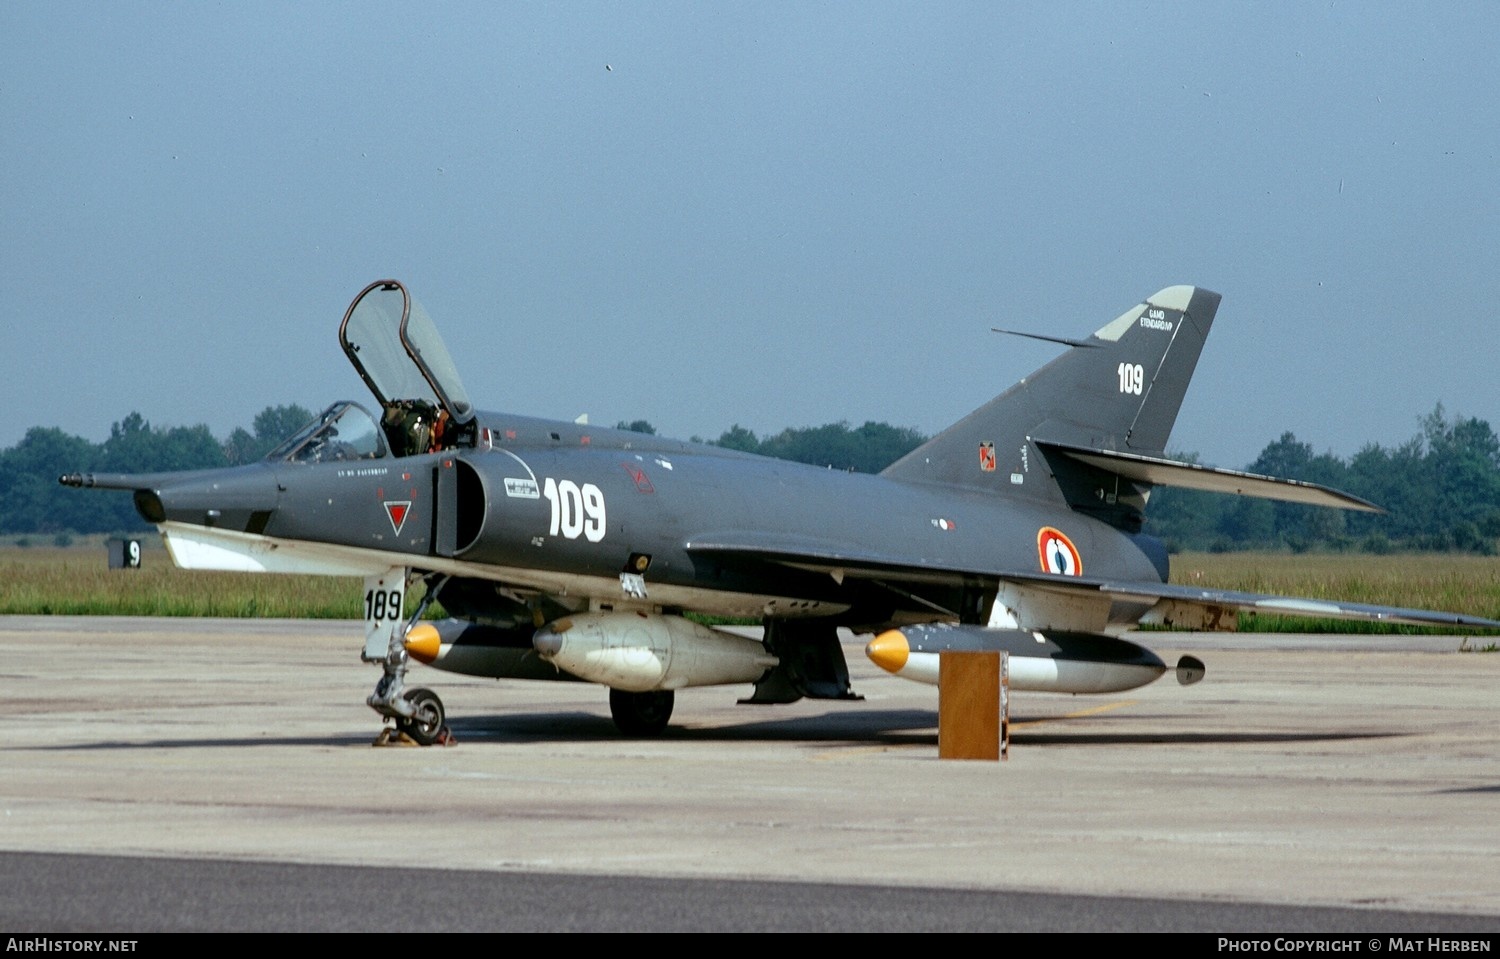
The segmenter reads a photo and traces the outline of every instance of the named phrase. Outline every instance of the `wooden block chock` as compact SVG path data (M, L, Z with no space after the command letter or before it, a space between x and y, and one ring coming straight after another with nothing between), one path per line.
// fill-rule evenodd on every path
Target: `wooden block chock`
M939 659L939 759L997 760L1008 759L1008 654L1002 651L975 652L943 651Z

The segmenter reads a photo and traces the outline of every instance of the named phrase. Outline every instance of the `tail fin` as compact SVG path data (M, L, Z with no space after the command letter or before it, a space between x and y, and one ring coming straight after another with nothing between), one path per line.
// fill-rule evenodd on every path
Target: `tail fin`
M1115 474L1045 450L1048 444L1160 456L1165 446L1220 301L1219 294L1190 286L1172 286L1157 293L1083 340L1067 340L1070 350L887 468L882 475L908 481L942 483L1064 501L1075 508L1098 512L1119 526L1138 526L1145 491Z

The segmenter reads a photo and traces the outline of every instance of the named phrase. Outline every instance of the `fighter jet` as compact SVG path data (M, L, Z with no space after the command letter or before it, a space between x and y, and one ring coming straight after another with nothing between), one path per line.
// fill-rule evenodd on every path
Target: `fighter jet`
M437 669L498 678L587 681L608 687L611 714L622 733L647 736L666 728L679 687L747 685L746 704L788 703L804 698L856 700L837 629L877 634L865 650L874 663L899 676L935 684L945 649L1008 652L1011 689L1079 693L1117 692L1149 683L1170 670L1157 655L1123 635L1143 623L1186 629L1233 628L1240 610L1461 628L1498 628L1500 622L1465 615L1260 595L1170 584L1167 549L1141 529L1150 490L1169 485L1357 510L1379 507L1323 486L1173 461L1164 455L1168 437L1221 300L1219 294L1190 286L1168 286L1081 339L1046 336L1067 351L875 476L825 469L655 436L475 409L432 321L400 282L382 279L361 290L342 319L339 342L374 397L371 405L337 402L260 462L226 469L141 475L69 474L65 485L130 490L140 515L158 527L176 564L184 568L363 577L366 660L382 670L368 703L393 731L428 745L448 736L444 706L433 690L406 684L412 660ZM1203 663L1185 656L1174 669L1183 684L1203 678ZM720 617L762 624L751 636L705 624ZM451 618L432 622L424 615L435 600Z

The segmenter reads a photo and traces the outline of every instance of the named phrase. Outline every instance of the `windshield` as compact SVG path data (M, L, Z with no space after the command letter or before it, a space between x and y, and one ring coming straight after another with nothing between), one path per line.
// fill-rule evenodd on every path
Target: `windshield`
M377 459L386 455L386 447L374 418L359 405L348 402L342 402L333 405L269 453L266 460L304 463Z

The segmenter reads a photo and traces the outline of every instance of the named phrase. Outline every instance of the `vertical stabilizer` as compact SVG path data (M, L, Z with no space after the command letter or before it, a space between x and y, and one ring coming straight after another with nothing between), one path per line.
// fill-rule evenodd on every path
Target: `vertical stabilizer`
M1116 477L1099 470L1080 472L1079 465L1049 463L1034 441L1041 440L1081 447L1161 456L1219 304L1219 294L1190 286L1172 286L1155 294L1081 341L1069 341L1068 351L886 469L882 475L901 480L950 484L1062 500L1084 509L1086 496L1114 505L1116 494L1132 496L1140 490L1106 490L1101 484Z

